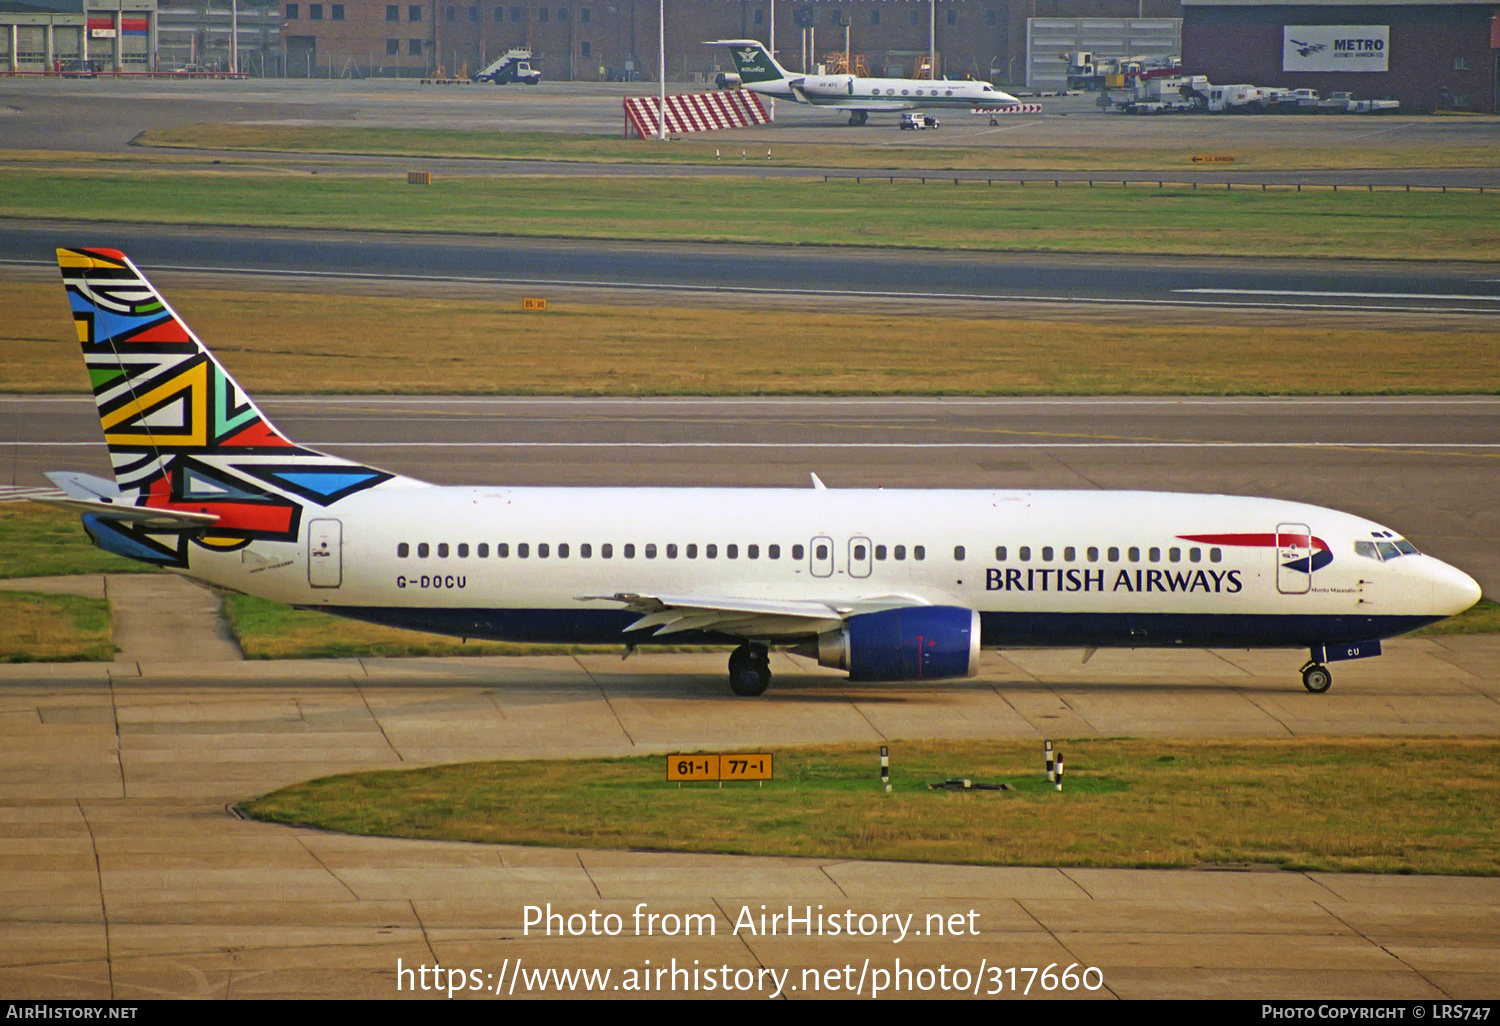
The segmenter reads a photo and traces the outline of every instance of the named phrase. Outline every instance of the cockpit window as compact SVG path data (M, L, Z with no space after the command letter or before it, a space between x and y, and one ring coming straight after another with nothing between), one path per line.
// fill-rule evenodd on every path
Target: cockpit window
M1409 542L1388 532L1380 532L1382 540L1372 541L1356 540L1354 546L1356 555L1378 560L1389 561L1404 555L1420 554L1418 549Z

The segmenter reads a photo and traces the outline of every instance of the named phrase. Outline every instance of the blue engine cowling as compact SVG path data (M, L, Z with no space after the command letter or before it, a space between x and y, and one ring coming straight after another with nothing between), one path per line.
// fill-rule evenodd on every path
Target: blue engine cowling
M852 681L894 681L927 680L976 676L979 668L980 624L976 610L947 606L914 606L851 616L840 630L825 633L817 639L817 657L821 665L847 669Z

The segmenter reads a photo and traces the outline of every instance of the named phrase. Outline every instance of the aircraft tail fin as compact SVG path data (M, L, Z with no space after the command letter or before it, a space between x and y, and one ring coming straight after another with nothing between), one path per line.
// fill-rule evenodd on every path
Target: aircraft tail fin
M156 553L155 562L185 566L187 537L212 548L240 548L258 538L296 541L304 506L324 506L395 478L390 473L298 446L278 430L123 252L110 249L58 249L58 259L111 460L117 491L109 503L183 514L177 527L184 533L170 544L147 543L148 525L172 524L171 516L142 521L138 515L104 520L110 530L141 535L129 546L137 559L144 548ZM201 526L204 514L213 516L212 526Z
M793 76L779 65L765 46L757 40L715 40L711 45L722 45L728 47L742 83L746 85L769 82L787 81Z

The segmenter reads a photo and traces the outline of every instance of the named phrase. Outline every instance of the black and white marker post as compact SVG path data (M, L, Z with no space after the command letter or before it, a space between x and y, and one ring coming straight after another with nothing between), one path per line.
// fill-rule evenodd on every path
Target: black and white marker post
M1044 752L1046 779L1049 783L1053 783L1055 779L1053 744L1052 740L1044 740Z
M1055 780L1054 784L1055 790L1060 792L1063 788L1064 763L1063 758L1063 754L1059 750L1056 755L1055 770Z
M888 746L881 746L880 751L880 772L881 782L884 786L884 791L889 794L892 789L889 780L889 753Z

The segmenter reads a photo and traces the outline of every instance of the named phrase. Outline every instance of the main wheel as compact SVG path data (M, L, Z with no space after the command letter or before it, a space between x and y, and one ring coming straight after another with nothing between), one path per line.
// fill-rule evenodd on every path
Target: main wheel
M734 694L743 697L757 697L767 690L771 679L768 650L762 645L744 644L735 649L729 657L729 678L731 690Z
M1302 679L1305 689L1314 694L1322 694L1330 689L1332 682L1331 672L1324 665L1312 663L1303 668Z

